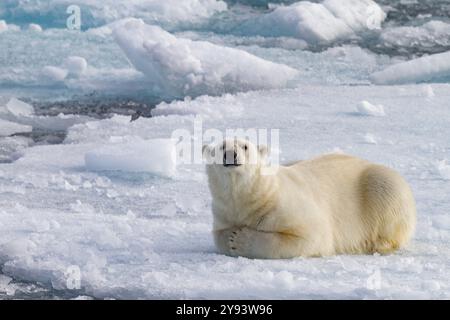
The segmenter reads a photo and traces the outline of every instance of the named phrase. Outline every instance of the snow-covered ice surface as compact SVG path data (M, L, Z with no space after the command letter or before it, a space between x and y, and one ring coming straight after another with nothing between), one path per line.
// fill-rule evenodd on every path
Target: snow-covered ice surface
M65 144L25 149L21 158L13 163L2 165L0 175L1 194L0 257L4 274L15 279L39 282L56 290L67 291L71 268L80 268L81 288L78 293L100 298L394 298L450 298L450 268L448 244L450 233L446 211L450 204L448 178L437 165L437 161L449 158L448 100L450 96L450 85L432 85L436 95L432 100L415 86L374 87L360 86L303 86L297 89L289 89L243 93L237 95L204 99L205 109L212 108L221 115L204 117L203 127L223 129L230 127L279 128L283 161L307 158L337 149L388 165L400 171L412 185L418 205L418 228L410 247L390 256L343 256L322 258L263 261L227 257L215 253L211 235L210 199L202 166L180 165L174 178L158 178L150 174L135 174L120 172L93 172L85 167L83 155L94 147L108 145L112 136L137 136L143 139L168 138L174 128L193 129L194 115L170 115L151 118L142 118L130 123L128 117L118 116L108 119L76 125L70 129ZM355 106L364 99L386 106L386 117L361 117L354 113ZM228 114L228 108L236 103L245 106L245 112ZM377 144L366 143L360 138L368 133L377 137Z
M309 298L399 299L450 298L450 154L449 99L450 5L448 0L399 1L385 0L307 1L226 0L156 0L108 1L78 0L82 15L81 31L66 30L68 0L0 1L0 299L35 298ZM417 231L409 247L389 256L344 256L266 261L227 257L216 253L211 236L212 223L210 197L202 164L174 163L172 146L168 141L175 129L192 130L201 118L203 129L255 128L280 129L281 162L307 158L327 152L345 152L390 166L402 173L414 189L418 210Z

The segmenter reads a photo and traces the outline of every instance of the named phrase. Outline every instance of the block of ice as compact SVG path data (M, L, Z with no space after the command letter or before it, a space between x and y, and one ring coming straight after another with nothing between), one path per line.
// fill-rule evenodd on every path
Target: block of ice
M0 137L0 162L8 162L12 161L16 159L19 152L33 144L33 139L21 136L8 136L6 137Z
M28 30L30 31L37 32L41 32L43 31L42 27L38 24L32 23L28 25Z
M437 166L436 166L440 177L445 180L450 180L450 166L445 159L437 163Z
M287 36L299 38L312 43L330 42L334 40L352 35L357 32L369 29L378 29L386 17L384 12L373 0L326 0L321 3L314 3L307 1L298 2L288 6L277 6L272 12L259 16L244 23L242 27L244 32L252 34L258 34L266 36Z
M357 108L357 112L362 115L371 116L385 116L385 113L383 105L374 105L367 101L362 101L358 104Z
M85 154L85 165L88 170L99 171L112 171L139 172L148 172L162 176L166 176L170 177L174 175L176 170L176 154L174 141L170 139L154 139L146 140L135 137L124 137L118 140L114 138L111 144L102 146L90 151Z
M33 106L15 98L11 98L7 104L6 105L6 110L10 112L12 114L16 116L29 116L33 114L34 110Z
M387 28L381 32L380 39L379 39L383 46L390 48L406 48L412 52L415 50L420 49L424 50L435 49L438 47L450 47L450 24L440 21L434 20L436 21L430 21L420 26L404 26Z
M189 95L196 96L203 94L217 95L226 92L246 91L257 89L264 89L287 86L288 81L297 75L298 71L285 65L274 63L260 58L241 50L217 45L203 41L193 41L188 39L178 38L157 26L146 25L142 20L132 19L114 30L115 39L135 67L147 76L154 86L153 90L159 91L160 95L172 97Z
M49 80L52 81L58 82L62 81L66 78L68 74L68 70L59 67L53 66L45 66L42 70L42 76L43 76Z
M81 76L86 70L88 65L86 60L82 57L76 56L71 56L67 58L66 58L64 62L63 67L68 70L68 74L77 77Z
M80 7L82 15L82 28L87 27L93 27L127 17L136 17L141 18L148 22L162 24L170 26L180 23L197 23L213 15L214 13L223 11L227 9L227 5L224 1L216 0L131 0L124 1L110 0L79 0L75 1L67 0L29 0L23 1L10 0L6 1L0 1L0 16L5 17L6 20L30 21L36 21L38 18L42 25L49 27L56 27L60 28L66 24L67 15L65 14L66 10L70 5L74 4Z
M450 78L450 51L442 53L426 56L392 65L381 71L373 73L371 77L372 82L376 84L386 84L388 85L395 84L416 83L430 81L439 81Z
M32 131L32 127L31 126L23 125L13 122L5 120L0 119L0 136L8 136L17 133L31 132Z
M8 26L4 20L0 20L0 33L8 30Z

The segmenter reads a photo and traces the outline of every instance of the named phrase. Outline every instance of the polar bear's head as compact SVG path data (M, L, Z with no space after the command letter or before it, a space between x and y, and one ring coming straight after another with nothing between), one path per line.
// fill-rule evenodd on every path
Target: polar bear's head
M266 146L257 146L248 140L242 139L225 139L222 143L211 145L205 145L203 148L203 155L206 160L208 169L213 169L217 172L230 173L250 173L254 172L266 164L266 161L268 150Z

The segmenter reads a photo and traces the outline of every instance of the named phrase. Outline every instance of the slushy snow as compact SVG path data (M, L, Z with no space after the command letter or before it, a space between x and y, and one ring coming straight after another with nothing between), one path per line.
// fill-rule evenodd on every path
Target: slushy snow
M385 84L390 85L395 84L416 83L435 80L436 81L442 81L446 79L450 79L450 51L442 53L426 56L404 62L401 62L388 67L381 71L373 73L371 77L374 84Z
M299 38L311 43L330 42L337 39L351 36L358 32L366 30L379 29L386 16L383 10L372 0L326 0L320 3L314 3L307 1L298 2L288 6L278 6L271 12L246 22L243 27L246 32L268 36L289 36Z
M228 92L245 91L259 89L268 89L286 86L297 74L296 70L285 65L274 63L260 58L238 49L220 46L203 41L194 41L176 37L157 26L146 25L142 20L132 19L115 29L115 37L118 43L136 69L144 73L152 84L154 91L165 97L196 96L204 94L216 95Z
M99 147L97 147L93 150L86 153L85 158L85 162L87 170L102 171L106 170L113 171L136 172L145 172L170 177L174 175L176 171L176 152L174 142L170 139L160 139L144 140L138 137L124 137L116 138L112 137L109 144Z

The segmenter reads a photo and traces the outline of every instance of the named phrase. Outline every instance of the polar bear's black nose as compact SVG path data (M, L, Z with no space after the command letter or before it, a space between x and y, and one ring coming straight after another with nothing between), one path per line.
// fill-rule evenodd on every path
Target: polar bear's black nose
M236 151L227 151L224 153L223 160L223 165L226 166L236 166L238 165L237 160L237 155Z

